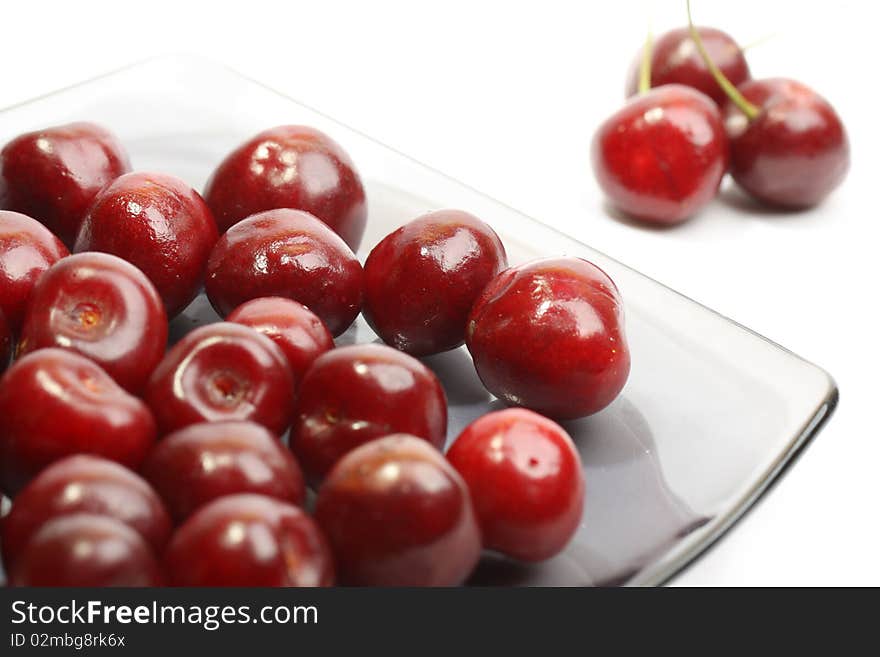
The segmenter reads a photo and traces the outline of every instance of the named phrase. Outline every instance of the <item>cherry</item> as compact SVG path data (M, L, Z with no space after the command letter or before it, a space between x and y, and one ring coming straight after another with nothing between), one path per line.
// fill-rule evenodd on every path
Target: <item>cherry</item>
M263 495L241 494L225 496L209 503L194 513L175 533L165 554L165 565L170 584L174 586L261 586L284 587L329 586L334 583L334 568L329 548L321 530L305 512L294 506Z
M45 129L21 135L7 144L0 153L0 203L4 208L17 211L38 219L62 240L68 247L72 246L87 210L100 190L112 181L131 169L128 156L118 139L103 127L90 123L79 122Z
M30 217L14 212L0 211L0 307L12 332L17 333L20 328L31 292L39 276L54 263L68 255L68 250L48 229Z
M313 128L302 126L279 126L260 133L231 152L217 168L205 187L205 198L213 211L221 234L248 215L279 208L293 208L313 214L335 231L354 251L358 248L364 232L367 215L365 193L359 176L348 154L328 136Z
M142 472L163 498L176 521L182 521L207 502L225 495L237 493L259 493L300 506L305 502L305 485L298 464L279 439L261 425L240 421L226 421L190 425L167 436L157 443L143 464Z
M280 297L265 297L251 300L239 306L227 316L227 321L238 323L250 327L272 339L283 351L291 368L297 386L310 365L318 356L334 347L333 337L320 318L298 302Z
M171 520L158 495L145 481L128 469L114 462L88 455L73 455L57 461L43 470L17 494L3 525L3 560L8 570L21 555L28 541L40 527L53 518L78 513L85 513L110 517L124 523L141 535L157 554L161 554L171 534Z
M131 392L139 393L152 371L164 355L168 331L167 319L161 298L147 277L133 265L113 255L87 252L67 257L55 264L43 274L34 289L22 331L19 352L25 353L46 347L60 347L73 350L95 361L124 388Z
M61 349L49 348L39 350L25 356L13 363L0 382L0 488L11 496L19 490L44 467L69 455L81 453L102 456L131 468L138 467L155 439L156 431L155 423L146 405L123 389L95 363L75 353Z
M0 375L5 370L9 363L11 355L13 343L13 339L10 328L1 309L0 309Z
M395 434L365 444L350 452L337 463L319 490L315 514L316 520L326 532L336 558L340 581L345 584L379 586L449 586L461 583L475 567L480 555L481 540L468 490L463 480L435 448L415 436Z
M105 516L78 513L52 519L36 531L14 564L10 574L10 585L18 587L28 586L35 587L131 587L158 586L162 584L162 575L158 564L149 546L137 532L122 522Z
M278 296L293 299L305 305L321 319L334 336L338 336L348 328L360 311L364 273L356 257L340 237L312 215L297 210L279 209L256 214L236 224L221 237L210 256L205 287L209 300L217 312L224 317L242 303L259 297Z
M207 421L248 420L261 424L280 436L289 425L294 391L293 378L283 353L272 340L248 327L228 322L220 322L197 328L186 335L170 349L154 371L146 387L144 398L154 413L162 435L191 424Z
M99 194L83 222L75 244L75 251L101 251L119 256L140 268L154 284L164 302L169 317L175 316L194 299L201 285L208 256L217 238L217 230L210 210L200 195L181 180L165 174L136 172L119 177Z
M541 561L556 555L566 546L581 522L584 502L584 478L579 456L569 435L557 424L533 412L523 409L506 409L483 416L466 427L447 453L447 458L468 485L479 522L485 546L522 561Z
M290 446L310 481L320 480L340 457L360 445L391 433L407 433L420 437L438 448L444 445L447 422L447 410L445 394L435 374L416 359L389 347L371 344L341 347L328 352L316 359L302 381L290 436Z
M625 384L630 369L630 356L624 335L622 303L616 286L602 270L584 259L561 257L538 260L503 271L487 287L474 306L468 322L467 345L480 378L488 390L511 405L522 406L556 418L576 418L597 412L614 400Z
M440 210L419 217L385 237L371 252L364 267L364 315L369 324L387 344L418 357L453 349L463 344L468 313L477 297L492 278L507 266L505 250L499 238L489 226L470 214L457 210Z

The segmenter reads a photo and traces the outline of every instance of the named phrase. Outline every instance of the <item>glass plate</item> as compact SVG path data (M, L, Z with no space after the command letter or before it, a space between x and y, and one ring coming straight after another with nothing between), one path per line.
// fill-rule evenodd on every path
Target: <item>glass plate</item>
M565 425L577 444L585 467L587 498L582 525L564 553L542 564L526 566L486 556L471 581L477 584L530 585L647 585L663 583L705 550L750 507L812 438L837 404L837 389L829 374L782 348L610 258L307 107L219 65L188 57L166 57L139 64L3 111L0 129L3 142L24 131L73 120L92 120L108 126L124 140L136 169L164 171L181 177L200 190L220 158L252 134L278 124L303 123L325 130L351 154L365 180L369 202L369 222L360 258L385 234L424 211L442 207L464 208L489 222L502 237L513 264L544 255L563 254L585 257L609 272L625 300L626 328L632 352L632 372L622 395L600 414ZM449 438L453 439L466 423L499 405L478 382L467 351L463 348L425 360L442 379L450 402ZM178 335L194 324L217 320L203 296L173 323ZM340 340L341 344L377 339L361 319Z

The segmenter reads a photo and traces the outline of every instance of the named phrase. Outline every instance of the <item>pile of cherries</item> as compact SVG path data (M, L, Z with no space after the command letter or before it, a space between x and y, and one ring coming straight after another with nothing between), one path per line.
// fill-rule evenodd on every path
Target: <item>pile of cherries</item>
M257 135L222 160L201 196L182 180L161 173L132 172L123 146L105 128L80 122L21 135L0 152L0 306L0 395L0 489L13 500L2 522L2 557L10 585L20 586L174 585L183 586L452 585L466 581L485 548L528 563L548 559L563 549L581 523L585 484L578 452L566 431L553 421L593 414L609 404L623 388L630 366L618 289L603 271L585 260L563 256L509 267L503 244L487 223L461 210L439 210L414 219L378 242L362 266L356 256L367 218L365 191L352 161L339 145L317 130L300 126L277 127ZM485 388L515 408L491 412L466 427L445 454L448 401L436 374L417 358L454 349L466 344ZM169 323L203 290L222 321L194 328L169 346ZM385 344L334 345L361 312Z

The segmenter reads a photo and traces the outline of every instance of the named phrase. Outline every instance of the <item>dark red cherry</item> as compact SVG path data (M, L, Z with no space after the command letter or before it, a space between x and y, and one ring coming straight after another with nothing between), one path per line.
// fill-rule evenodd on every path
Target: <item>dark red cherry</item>
M152 409L162 435L191 424L207 421L247 420L259 423L278 435L283 434L290 422L294 390L293 378L283 353L269 338L248 327L228 322L220 322L197 328L186 335L170 349L154 371L146 387L144 398Z
M207 502L223 496L238 493L258 493L297 505L304 505L306 492L302 474L296 461L278 438L262 426L251 422L226 421L195 424L176 431L159 441L148 456L142 467L143 474L163 498L176 521L182 521Z
M199 194L180 179L165 174L134 172L120 177L100 193L86 216L76 241L75 251L101 251L116 255L139 267L154 284L163 300L169 317L174 317L194 299L201 285L208 257L217 237L216 225L209 208Z
M10 572L10 585L16 587L142 587L162 585L163 580L159 565L150 547L136 531L124 523L106 516L78 513L52 519L35 532Z
M256 213L279 208L293 208L313 214L335 231L353 250L357 250L364 232L367 214L365 193L359 176L348 154L335 142L322 132L306 126L280 126L260 133L230 153L217 168L205 188L205 198L213 211L221 234L239 221Z
M435 374L415 358L387 346L370 344L341 347L328 352L316 359L302 381L290 436L290 446L310 481L317 481L326 474L336 461L349 451L362 444L392 433L407 433L420 437L438 448L444 445L447 422L447 410L445 394Z
M79 513L106 516L123 522L143 537L157 555L161 554L171 534L171 520L158 495L145 481L128 469L112 461L88 455L75 455L57 461L43 470L16 495L11 508L4 520L2 534L3 558L7 571L21 555L28 541L37 530L53 518Z
M319 489L315 517L327 534L335 556L340 580L343 584L377 586L453 586L465 580L477 563L481 548L481 539L467 487L459 475L433 446L414 436L394 434L363 445L344 456L335 466Z
M679 85L668 85L648 91L633 98L601 125L595 134L592 145L593 168L599 185L611 204L635 219L656 224L673 224L682 222L696 213L715 196L727 166L727 141L718 108L710 98L692 88Z
M364 267L364 315L369 324L386 343L410 354L420 356L450 350L463 344L467 317L474 302L488 282L507 265L505 250L499 238L489 226L474 216L460 210L439 210L417 218L384 238L371 252Z
M0 375L5 370L9 363L11 355L13 343L13 337L9 326L1 309L0 312Z
M51 348L35 351L14 362L0 382L0 489L12 496L46 466L65 457L81 453L102 456L136 470L156 438L156 426L148 408L141 400L129 394L96 364L84 357L66 350Z
M46 228L30 217L14 212L0 211L0 310L5 316L11 330L15 334L20 328L31 292L39 276L53 264L68 254L67 248Z
M447 458L468 485L479 522L485 546L522 561L539 561L547 559L562 551L574 534L582 519L585 483L580 459L570 436L557 424L527 409L506 409L483 416L466 427L447 453Z
M174 586L283 587L331 586L334 582L334 570L332 557L322 531L306 513L297 507L263 495L240 494L226 496L209 503L194 513L175 533L165 554L165 565L170 585Z
M79 122L45 129L21 135L7 144L0 153L0 202L3 208L20 212L35 218L44 224L68 246L72 247L83 219L98 192L115 179L131 169L128 156L119 140L103 127L90 123Z
M58 262L43 274L34 289L22 331L19 347L20 354L46 347L59 347L72 350L95 361L125 389L138 394L165 351L168 332L167 319L161 298L147 277L136 267L118 257L103 253L89 252L70 256Z
M280 297L263 297L246 302L235 309L227 317L227 321L238 323L248 326L272 339L283 351L291 368L297 387L309 366L318 356L334 347L333 337L320 318L298 302Z
M614 400L625 384L630 368L630 357L624 333L622 303L616 286L602 270L585 259L560 257L537 260L502 272L487 287L473 308L468 324L467 344L479 376L488 390L511 405L522 406L555 418L576 418L597 412Z
M360 312L363 289L363 270L356 257L340 237L312 215L297 210L279 209L254 215L236 224L221 237L210 256L205 286L208 297L216 311L224 317L244 302L261 297L278 296L293 299L305 305L323 321L335 337L348 328Z

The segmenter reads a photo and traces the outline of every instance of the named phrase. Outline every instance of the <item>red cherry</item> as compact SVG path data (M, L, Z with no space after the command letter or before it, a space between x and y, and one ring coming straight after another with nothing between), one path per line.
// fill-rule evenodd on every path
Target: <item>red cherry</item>
M150 547L138 533L122 522L105 516L78 513L54 518L41 527L32 537L11 570L10 585L17 587L130 587L160 586L162 582L161 572Z
M228 155L214 172L205 189L205 197L215 215L220 232L224 232L241 220L256 213L279 208L292 208L313 214L335 231L353 250L357 250L364 232L367 215L365 193L359 176L348 154L335 142L320 131L304 126L280 126L260 133Z
M306 493L302 474L296 461L276 436L260 425L251 422L227 421L190 425L167 436L157 443L143 464L142 472L163 498L176 521L182 521L207 502L226 495L238 493L258 493L300 506L304 504Z
M447 458L468 485L479 522L485 546L522 561L540 561L550 558L563 550L581 523L584 501L584 478L579 456L569 435L556 423L526 409L506 409L483 416L465 428L447 453Z
M328 352L318 358L307 372L302 382L290 436L290 446L310 480L319 480L345 454L358 446L391 433L407 433L420 437L438 448L444 445L447 422L447 411L445 394L435 374L416 359L389 347L372 344L341 347Z
M139 269L118 257L102 253L81 253L63 259L46 271L35 286L22 331L19 352L26 353L45 347L60 347L70 349L95 361L123 387L132 392L139 392L165 352L168 330L167 319L161 298L149 280Z
M157 554L161 554L171 534L171 520L158 495L144 480L126 468L114 462L88 455L75 455L57 461L43 470L17 494L3 525L3 560L8 570L21 555L28 541L40 527L53 518L79 513L106 516L122 522L142 536Z
M154 413L162 435L191 424L207 421L248 420L262 424L277 435L283 434L289 424L294 390L293 378L283 353L270 339L248 327L228 322L220 322L197 328L186 335L169 351L154 371L146 387L144 398Z
M0 312L0 375L5 370L9 363L11 355L13 343L13 338L8 324L1 309Z
M227 321L238 323L248 326L272 339L283 351L291 368L297 386L310 365L318 356L334 347L333 337L320 318L298 302L280 297L265 297L251 300L239 306L227 316Z
M140 268L154 284L163 300L169 317L174 317L194 299L201 285L208 256L217 238L217 231L211 212L200 195L181 180L164 174L136 172L121 176L99 194L84 221L76 241L75 251L101 251L119 256Z
M618 290L612 281L601 269L583 259L562 257L542 259L505 270L489 284L473 308L468 324L467 345L480 378L488 390L511 405L522 406L556 418L576 418L597 412L614 400L623 387L629 373L630 357L623 330L623 309Z
M336 557L340 580L344 584L379 586L449 586L461 583L471 573L479 558L481 547L480 536L466 485L457 473L434 447L414 436L395 434L363 445L344 456L335 466L319 490L315 515L317 521L326 532Z
M457 210L440 210L419 217L385 237L370 253L364 268L364 315L369 324L387 344L418 357L453 349L463 344L468 313L476 299L491 279L508 266L505 251L499 238L489 226L470 214Z
M68 254L67 248L46 228L30 217L14 212L0 211L0 307L13 333L17 333L21 325L30 295L39 276L53 264Z
M360 312L363 282L363 269L354 254L338 236L314 216L296 210L280 209L254 215L236 224L221 237L210 256L205 287L211 304L220 315L225 317L240 304L259 297L278 296L293 299L305 305L321 319L335 337L347 329Z
M321 530L305 512L296 507L262 495L241 494L225 496L209 503L194 513L175 533L165 555L165 564L170 584L174 586L246 586L297 587L330 586L334 581L334 568L329 548Z
M595 135L592 144L593 167L598 183L612 204L633 218L656 224L677 224L695 214L715 196L727 166L727 141L718 108L707 96L691 88L680 85L667 85L653 89L633 98L601 125Z
M0 480L0 488L11 496L47 465L67 456L80 453L102 456L131 468L138 467L155 439L156 431L155 423L146 405L123 389L95 363L70 351L58 349L41 349L15 361L0 381Z
M131 169L128 156L117 138L101 126L80 122L46 129L21 135L7 144L0 153L0 200L2 207L29 215L41 221L67 245L72 246L85 214L98 192L113 180ZM5 199L2 190L5 186Z

